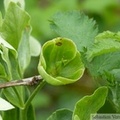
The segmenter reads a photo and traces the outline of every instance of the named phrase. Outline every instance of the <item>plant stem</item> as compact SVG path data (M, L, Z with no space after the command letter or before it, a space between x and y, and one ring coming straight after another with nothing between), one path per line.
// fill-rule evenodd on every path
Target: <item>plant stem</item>
M27 78L20 80L16 80L4 83L0 84L0 88L6 88L14 86L26 86L24 85L28 86L37 84L43 79L39 76L35 76L33 77Z
M27 120L27 115L25 114L27 114L25 109L20 109L19 114L20 115L19 120Z
M32 100L33 100L34 97L41 88L45 85L46 81L44 79L36 88L30 96L26 103L25 104L25 110L28 106L29 108L29 104L30 105Z
M20 109L20 120L27 120L27 112L29 105L30 107L31 102L39 90L44 86L46 82L44 80L39 84L38 85L31 95L30 96L26 102L24 106L24 109Z

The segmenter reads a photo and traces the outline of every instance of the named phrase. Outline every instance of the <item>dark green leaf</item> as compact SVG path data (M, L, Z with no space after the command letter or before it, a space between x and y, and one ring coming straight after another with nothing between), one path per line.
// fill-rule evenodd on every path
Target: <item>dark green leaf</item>
M108 94L108 88L103 86L104 87L101 87L95 90L95 91L92 95L86 96L81 99L76 103L73 114L73 120L90 120L90 116L91 114L95 114L105 103L106 98Z
M33 106L31 105L30 105L27 110L27 120L35 120L35 111Z
M67 109L61 109L56 111L46 120L72 120L72 111L71 111Z
M74 11L70 12L60 12L54 15L51 21L51 27L59 36L64 37L71 39L75 42L77 46L79 51L83 51L84 46L86 49L86 47L88 48L93 44L95 36L97 35L97 31L98 31L96 27L95 29L95 21L94 21L91 19L90 19L85 15L84 14L77 11Z
M3 116L3 120L19 120L19 112L18 108L17 108L7 111L4 112L2 118Z

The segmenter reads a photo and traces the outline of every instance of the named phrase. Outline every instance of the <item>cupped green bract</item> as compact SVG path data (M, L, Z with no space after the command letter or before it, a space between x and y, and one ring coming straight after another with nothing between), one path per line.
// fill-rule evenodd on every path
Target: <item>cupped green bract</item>
M59 37L45 43L42 48L39 65L38 64L38 69L40 74L49 84L56 85L62 85L72 83L78 80L83 74L84 70L84 66L81 59L81 56L72 40L65 38L61 38Z

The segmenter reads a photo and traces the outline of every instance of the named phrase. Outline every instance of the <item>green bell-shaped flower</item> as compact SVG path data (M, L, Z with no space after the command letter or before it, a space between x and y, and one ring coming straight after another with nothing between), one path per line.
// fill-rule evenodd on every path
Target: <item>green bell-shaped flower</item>
M59 37L45 43L42 47L41 56L40 54L40 59L38 67L38 70L40 74L49 84L56 85L63 85L75 82L75 81L79 80L79 78L83 75L84 71L84 66L81 60L81 56L76 46L72 40L65 38L61 38Z

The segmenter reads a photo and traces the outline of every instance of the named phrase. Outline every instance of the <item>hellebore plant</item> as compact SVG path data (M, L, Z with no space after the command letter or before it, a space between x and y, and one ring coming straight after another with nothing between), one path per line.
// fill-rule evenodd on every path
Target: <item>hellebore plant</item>
M78 11L62 12L57 13L51 18L50 23L51 28L59 37L50 40L43 44L42 48L38 41L31 35L31 31L30 18L29 14L24 10L25 4L23 0L4 0L5 11L5 15L0 14L0 79L1 97L9 102L0 101L0 111L2 104L5 104L5 110L9 111L2 111L1 114L3 120L35 120L34 109L32 103L33 99L40 89L47 83L56 86L60 85L64 85L76 82L78 80L83 76L85 69L89 71L90 75L94 77L96 82L98 85L96 89L92 95L87 95L80 99L75 105L73 111L66 108L63 108L54 112L47 120L90 120L90 115L93 114L100 113L100 109L108 102L113 109L115 113L120 113L120 97L119 93L120 89L119 82L120 84L120 56L120 32L115 33L108 31L98 34L98 29L94 20L90 19L84 14ZM37 56L40 55L40 61L39 59L38 69L39 75L28 78L24 78L25 71L29 64L32 56ZM35 88L32 93L26 85L34 85L37 84Z
M81 60L81 56L79 52L76 47L76 46L73 41L66 38L56 38L54 39L49 41L44 44L41 51L40 61L38 67L39 72L42 77L50 84L55 85L63 85L75 82L76 81L83 75L84 71L84 66Z

